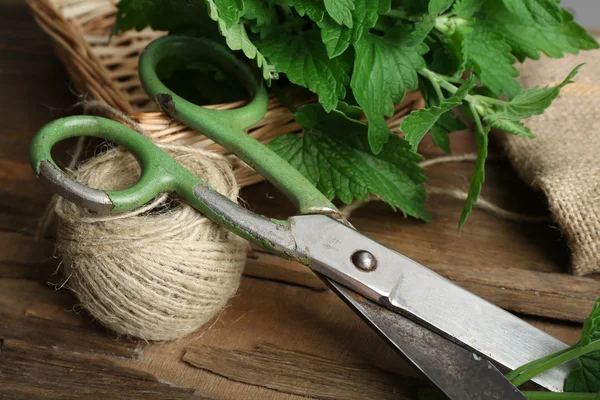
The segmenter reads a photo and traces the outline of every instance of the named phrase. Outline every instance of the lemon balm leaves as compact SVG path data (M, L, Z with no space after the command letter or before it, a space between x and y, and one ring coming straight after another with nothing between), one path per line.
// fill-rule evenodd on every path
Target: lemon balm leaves
M278 34L274 34L264 39L259 41L260 50L269 58L270 62L274 63L280 72L284 72L290 81L296 84L307 88L319 96L319 101L326 111L331 111L337 106L338 100L346 96L346 87L350 81L349 75L351 64L348 57L337 57L333 59L329 59L324 45L317 30L312 30L308 32L303 32L294 36L286 35L285 30Z
M352 131L362 131L360 153L356 153L356 134L348 136L345 144L336 126L320 115L318 128L308 124L304 136L285 138L281 142L327 153L332 159L352 149L353 160L368 160L368 166L390 159L390 152L411 153L428 130L435 144L446 152L450 151L450 132L465 128L452 109L458 106L477 127L479 156L461 226L481 189L488 128L495 127L519 136L530 137L534 134L523 124L522 119L544 112L563 87L522 89L516 79L518 71L513 64L526 58L539 58L542 53L554 58L599 46L555 0L198 0L122 0L118 3L117 28L122 30L134 28L140 30L148 26L171 33L205 37L225 44L240 56L254 60L265 80L286 79L317 94L324 113L330 112L343 127L350 118ZM401 164L404 157L393 162L394 168L372 168L371 172L383 171L379 181L363 170L352 180L331 192L331 185L320 184L322 189L346 200L373 193L417 216L424 215L414 202L419 200L405 179L413 173L413 164ZM394 105L400 103L408 90L420 87L429 107L407 118L402 125L407 141L391 133L384 118L394 113ZM339 177L341 160L332 167L320 155L312 165L301 166L307 174L322 166L330 175ZM404 201L390 193L391 174L397 174L395 190L405 194ZM194 85L209 86L209 74L198 73ZM466 76L471 76L476 86L461 91ZM311 112L307 107L297 118L305 118ZM365 117L367 124L356 121ZM173 79L185 79L175 74Z
M463 18L469 18L471 17L482 8L482 6L489 0L456 0L452 9L452 12L456 15Z
M474 78L470 77L452 96L447 99L443 99L440 104L419 110L411 112L411 114L405 118L401 125L400 129L406 136L407 140L416 152L419 143L426 133L433 127L443 114L462 104L465 97L475 85ZM441 139L438 134L438 141Z
M229 28L238 23L243 12L244 8L244 2L241 0L207 0L207 4L209 5L211 19L219 22L224 28Z
M239 22L244 8L244 4L242 0L205 0L208 7L208 16L217 23L219 31L225 40L230 49L235 50L241 50L247 58L256 60L257 66L262 69L263 78L268 81L273 78L278 78L276 67L269 63L248 36L245 25Z
M334 19L329 16L325 16L319 25L321 32L322 40L326 47L327 53L330 58L334 58L345 52L351 44L355 43L360 39L364 32L370 28L374 27L380 14L386 14L390 9L390 0L354 0L354 9L352 12L352 27L338 24Z
M485 178L485 163L488 153L488 135L490 128L486 126L483 126L479 118L477 110L470 104L471 111L475 117L475 135L477 147L477 157L475 167L472 175L467 198L459 222L459 231L461 230L479 197Z
M556 0L502 0L505 6L515 15L529 15L537 24L545 26L550 25L560 25L563 21L561 8Z
M489 112L484 117L485 121L492 126L518 136L529 137L534 137L533 133L519 121L523 120L532 116L542 114L549 107L559 94L561 89L566 85L572 82L572 80L582 66L578 65L559 85L544 88L534 87L523 90L509 102L494 101L493 104L495 112Z
M305 15L309 17L312 21L317 22L321 22L324 17L325 11L325 7L324 3L320 0L288 0L289 6L293 7L300 16L304 17Z
M355 8L354 1L352 0L323 0L324 2L325 8L330 17L338 24L347 26L348 28L352 28L353 26L352 12Z
M489 26L502 35L507 44L511 46L513 55L522 61L526 58L539 59L542 53L555 58L561 57L566 53L576 54L581 50L589 50L599 48L596 40L586 32L587 31L573 21L573 16L566 10L561 10L563 17L563 22L559 25L539 25L529 16L525 14L513 14L500 2L491 2L479 16L480 20L484 21Z
M391 116L394 111L394 104L400 103L404 97L407 89L415 89L418 85L417 71L425 67L425 61L422 56L427 50L427 46L422 43L414 46L409 46L403 43L403 31L395 30L382 37L367 33L354 45L355 53L355 60L350 85L357 103L363 110L368 120L368 136L370 147L374 153L379 153L390 136L389 129L383 116Z
M589 317L585 319L581 340L575 345L579 348L586 346L592 348L594 343L598 343L598 349L594 350L582 355L578 359L579 367L571 372L567 377L564 388L565 392L581 392L600 393L600 298L596 303Z
M443 151L448 154L451 152L450 147L450 142L449 133L455 132L467 129L467 126L457 117L450 112L443 113L440 117L430 129L430 133L432 137L434 144Z
M513 64L517 61L511 53L511 47L503 40L502 35L485 25L474 22L465 24L459 26L456 33L459 43L458 48L465 68L473 70L481 82L497 95L505 94L512 97L519 93L521 88L515 78L520 74Z
M422 168L417 163L422 158L411 150L409 144L398 136L390 135L390 140L376 156L369 147L367 127L364 123L350 118L340 111L335 110L328 114L319 105L304 105L295 115L296 119L304 128L303 135L288 134L280 137L269 143L269 147L275 151L301 172L329 198L337 197L344 202L349 203L354 199L366 200L370 193L379 197L393 206L400 208L410 215L426 220L431 218L423 207L425 191L422 183L425 179Z

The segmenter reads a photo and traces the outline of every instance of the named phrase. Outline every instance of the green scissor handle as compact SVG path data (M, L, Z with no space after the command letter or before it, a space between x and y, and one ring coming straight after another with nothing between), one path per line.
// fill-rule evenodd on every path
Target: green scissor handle
M145 137L128 127L112 120L89 116L77 116L56 120L43 127L35 136L31 145L31 159L34 172L43 179L60 195L85 207L99 211L128 211L144 205L161 192L174 192L210 218L250 241L283 256L297 254L294 243L290 236L287 221L275 221L245 210L210 188L201 180L174 160ZM299 172L275 153L243 131L261 120L268 108L268 94L249 68L219 44L203 39L171 36L158 39L151 43L142 54L139 68L141 80L146 91L170 115L204 134L236 155L279 188L295 203L300 214L325 213L335 216L338 212L334 205ZM92 136L115 142L130 151L141 165L142 173L138 182L132 187L119 191L100 190L87 187L69 178L54 162L50 150L59 141L78 136ZM161 60L172 56L188 56L194 59L203 59L228 72L243 83L253 97L247 105L238 109L222 111L212 110L193 104L171 92L160 80L154 71Z
M297 170L271 150L244 132L248 128L259 122L266 113L269 101L267 92L250 68L235 57L229 50L215 42L200 38L192 38L180 36L167 36L156 40L149 44L140 57L139 66L139 74L143 87L150 97L154 99L164 111L194 129L199 131L236 155L277 187L294 202L300 214L320 213L324 210L336 210L335 206ZM174 56L181 57L188 57L192 60L206 59L238 79L246 88L253 98L246 106L231 110L211 110L189 102L172 92L161 82L156 73L156 68L160 61Z

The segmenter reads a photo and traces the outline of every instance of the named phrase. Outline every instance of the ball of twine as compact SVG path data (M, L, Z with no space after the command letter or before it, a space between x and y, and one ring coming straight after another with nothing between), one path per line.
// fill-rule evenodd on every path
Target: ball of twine
M218 313L237 290L246 258L247 244L175 197L163 194L147 205L131 212L113 215L100 215L59 198L55 210L59 218L56 249L63 258L62 268L65 276L65 285L74 291L79 300L89 313L107 327L118 333L137 337L147 340L176 340L198 329ZM72 173L73 178L90 187L117 191L132 186L140 176L140 168L136 160L126 151L113 149L88 161ZM183 146L164 145L159 146L179 163L194 173L223 195L237 202L238 189L231 166L225 157L203 150Z

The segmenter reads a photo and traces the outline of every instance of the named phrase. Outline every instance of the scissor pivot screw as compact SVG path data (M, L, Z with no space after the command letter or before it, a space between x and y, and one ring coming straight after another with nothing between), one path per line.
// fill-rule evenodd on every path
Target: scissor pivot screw
M365 271L370 271L374 270L377 266L377 260L373 254L365 250L358 250L352 255L351 259L354 265L358 268Z

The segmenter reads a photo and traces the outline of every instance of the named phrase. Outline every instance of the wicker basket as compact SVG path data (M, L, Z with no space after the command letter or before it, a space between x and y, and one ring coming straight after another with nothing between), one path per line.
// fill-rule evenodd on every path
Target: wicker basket
M115 0L26 0L37 23L52 38L56 54L63 63L75 86L84 100L98 100L128 115L140 124L147 134L157 142L177 142L218 151L224 154L229 153L206 137L171 119L159 111L154 103L142 89L137 72L138 56L150 41L166 33L145 29L139 32L129 31L114 37L110 36L117 10ZM261 142L265 143L280 135L299 131L300 127L294 120L291 112L272 96L270 100L269 110L261 122L249 130L249 134ZM407 94L402 104L396 106L395 115L388 119L388 124L393 129L398 127L401 119L413 109L422 107L422 100L418 91ZM245 186L264 180L261 176L240 162L234 167L239 186ZM291 98L295 106L316 101L315 95L301 90L294 90ZM240 106L242 102L206 106L217 109L232 109Z

